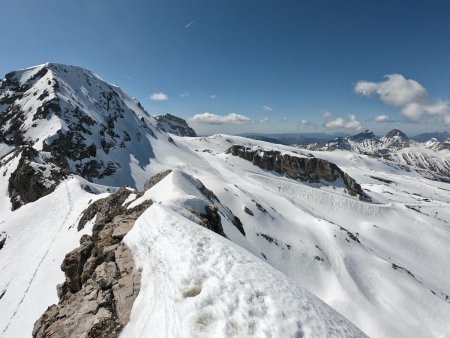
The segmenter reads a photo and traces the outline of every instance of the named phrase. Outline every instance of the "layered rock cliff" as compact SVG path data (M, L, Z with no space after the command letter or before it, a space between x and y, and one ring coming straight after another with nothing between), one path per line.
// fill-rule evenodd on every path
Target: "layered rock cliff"
M240 157L251 162L255 165L265 170L273 171L286 176L303 181L314 183L318 183L322 180L333 182L341 178L347 188L349 194L354 196L358 195L361 200L371 200L364 192L359 184L355 180L333 163L323 159L312 157L299 157L281 153L280 151L257 148L251 148L240 145L233 145L225 152L235 156Z

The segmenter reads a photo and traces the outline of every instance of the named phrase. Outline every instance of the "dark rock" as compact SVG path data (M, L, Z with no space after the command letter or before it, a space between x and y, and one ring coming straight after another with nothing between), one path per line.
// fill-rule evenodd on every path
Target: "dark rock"
M244 211L251 216L254 216L253 212L247 207L246 208L245 206Z
M144 185L144 191L146 191L158 183L163 179L169 174L173 171L169 169L161 172L151 177Z
M96 231L100 231L101 226L111 221L117 215L126 211L122 204L128 197L131 193L133 192L125 188L120 188L114 193L107 197L103 199L98 200L89 205L89 206L83 213L78 224L78 230L83 229L86 223L94 218L95 215L97 215L96 222Z
M166 132L180 136L196 137L197 136L194 130L188 125L186 121L180 118L170 114L165 114L167 115L157 116L154 118L158 121L157 128Z
M363 142L363 141L368 139L372 139L376 138L376 137L372 131L368 130L365 131L349 137L350 140L357 142Z
M240 219L236 216L234 216L233 220L232 218L232 223L240 232L243 236L246 236L246 234L242 223Z
M385 137L387 138L391 138L396 136L401 138L402 139L407 140L408 138L406 134L405 134L401 131L397 129L393 129L387 133Z
M0 250L3 249L4 246L6 242L6 240L8 237L6 232L4 231L3 230L0 234Z
M33 148L29 146L24 146L16 150L20 157L18 165L15 171L11 173L8 184L8 191L12 205L12 210L16 210L25 204L36 201L36 200L53 192L56 187L67 175L65 171L55 168L50 171L50 176L44 176L45 166L43 169L32 165L39 153Z
M333 163L323 159L311 157L300 157L283 154L279 151L272 150L254 149L239 145L232 145L225 153L240 157L249 161L261 168L266 170L273 171L286 176L303 181L318 183L322 179L329 182L334 182L340 177L348 189L350 195L359 195L360 200L370 200L370 197L366 195L357 182Z
M220 235L224 237L226 237L223 231L220 214L219 214L217 206L213 205L209 205L205 207L205 213L206 214L202 215L207 220L203 222L204 227L215 232Z

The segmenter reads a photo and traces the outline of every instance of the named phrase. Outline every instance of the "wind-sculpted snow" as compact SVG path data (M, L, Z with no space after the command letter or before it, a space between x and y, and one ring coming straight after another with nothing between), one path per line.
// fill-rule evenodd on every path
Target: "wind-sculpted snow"
M332 329L335 335L357 333L349 321L370 337L445 337L450 335L450 264L450 184L443 182L450 154L444 142L415 143L396 130L380 140L367 131L344 142L352 147L336 147L335 151L314 151L226 135L187 138L167 134L137 103L118 88L104 82L91 72L71 66L48 64L8 74L0 87L0 338L30 337L34 323L57 298L55 286L65 279L60 267L66 254L75 250L83 233L90 234L95 214L103 213L95 202L125 184L146 192L132 191L116 211L136 207L141 211L154 202L129 235L138 263L145 269L143 295L135 304L131 320L124 333L129 336L151 336L147 332L170 336L218 336L235 333L241 336L283 336L320 334ZM327 179L298 179L225 152L234 145L300 158L316 158L316 162L333 163L356 182L367 198L364 202L349 194L343 176ZM18 200L30 202L13 211L9 194L18 191ZM20 149L30 148L30 155L21 162ZM49 190L43 194L35 194L40 183ZM344 316L346 320L316 299L310 293ZM56 169L63 173L59 178L53 174ZM23 172L28 180L18 179ZM34 184L22 187L21 182Z
M154 205L141 216L124 240L135 256L137 265L142 268L141 290L135 302L129 323L124 329L122 337L305 337L361 337L365 335L345 319L303 288L297 286L282 274L241 248L190 221L166 207Z

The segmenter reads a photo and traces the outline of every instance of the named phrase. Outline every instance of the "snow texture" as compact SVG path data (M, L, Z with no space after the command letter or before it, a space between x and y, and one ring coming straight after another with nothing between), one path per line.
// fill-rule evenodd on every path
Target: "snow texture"
M138 267L142 268L142 287L133 307L130 321L123 332L121 337L243 337L360 337L364 336L356 327L303 288L296 286L289 278L231 242L203 228L166 207L155 205L144 213L124 240L134 253Z

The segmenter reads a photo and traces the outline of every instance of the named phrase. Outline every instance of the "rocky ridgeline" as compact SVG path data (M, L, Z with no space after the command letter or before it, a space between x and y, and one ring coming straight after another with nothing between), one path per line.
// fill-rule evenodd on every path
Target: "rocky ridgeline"
M342 179L350 195L354 196L358 195L360 199L369 201L371 199L364 192L359 184L355 180L333 163L323 159L312 157L304 157L292 156L288 154L283 154L279 151L271 150L267 150L259 148L251 148L240 145L233 145L225 152L232 155L240 157L251 162L255 165L265 170L274 171L280 174L296 179L307 182L318 183L322 180L333 182L340 178Z
M133 303L139 292L141 272L135 269L132 253L122 241L137 219L153 202L149 201L129 210L123 204L132 191L122 188L109 196L93 203L84 211L78 227L81 230L87 222L96 216L92 236L83 235L80 240L80 246L66 255L61 267L66 277L65 282L57 287L58 296L60 300L58 304L50 306L36 323L33 332L33 337L117 337L128 321Z
M150 199L133 208L127 208L132 201L125 203L132 193L136 194L136 198L143 196L144 192L137 192L124 188L120 188L106 198L95 201L84 211L78 224L78 231L83 230L84 225L96 217L91 236L86 234L81 237L79 247L65 255L61 268L65 275L65 282L56 287L60 303L50 306L36 322L33 331L33 338L61 338L72 337L83 338L106 337L110 338L118 337L128 321L133 304L140 291L141 272L136 269L130 249L123 243L123 239L133 226L138 217L153 203ZM224 236L219 208L213 203L218 203L217 197L198 180L198 189L212 203L205 206L204 213L199 213L191 209L187 210L199 219L199 225ZM146 190L157 184L172 171L166 170L150 178L145 185ZM245 235L242 225L237 217L231 217L232 222Z

